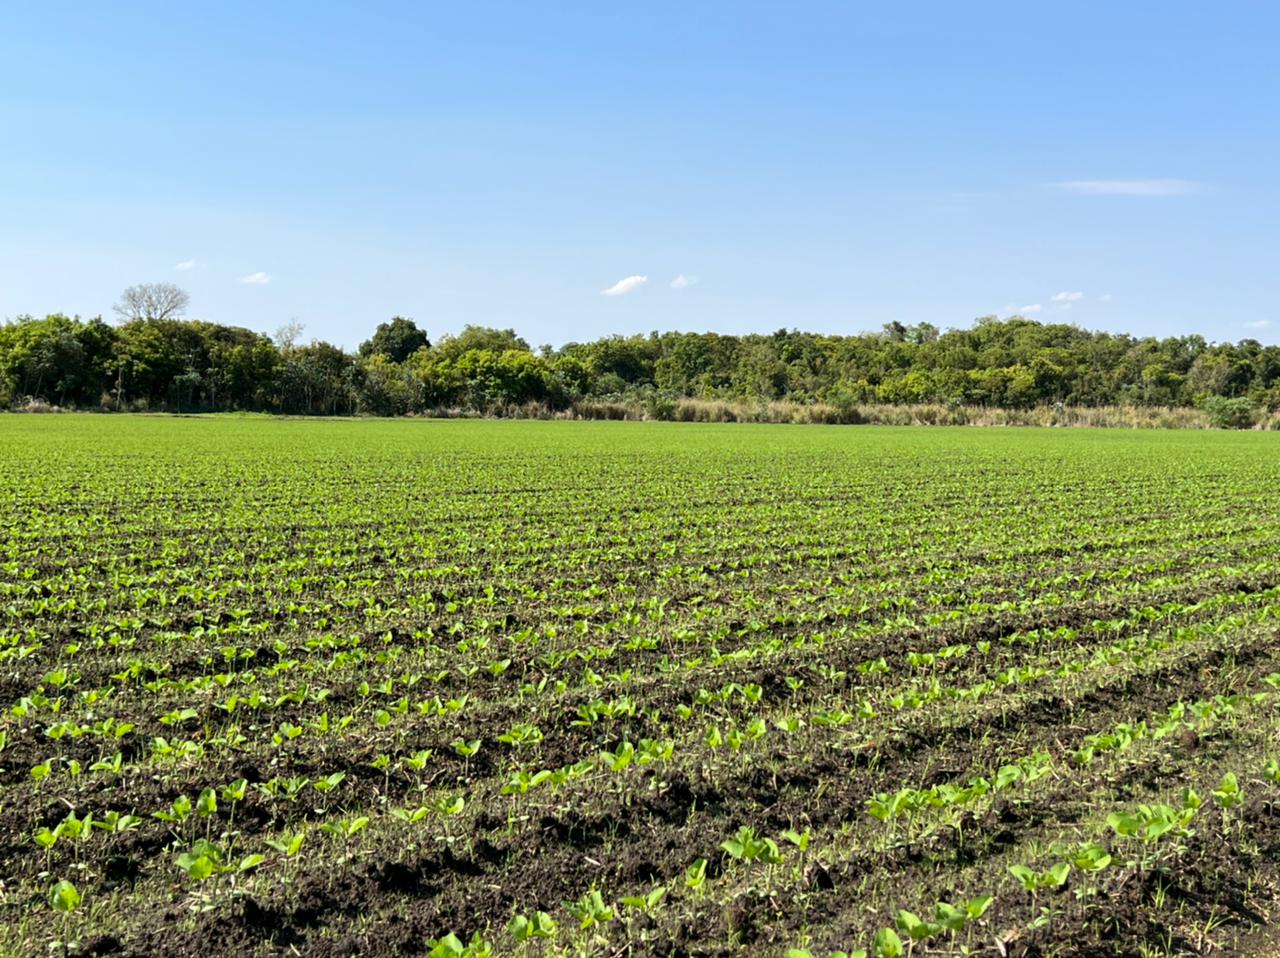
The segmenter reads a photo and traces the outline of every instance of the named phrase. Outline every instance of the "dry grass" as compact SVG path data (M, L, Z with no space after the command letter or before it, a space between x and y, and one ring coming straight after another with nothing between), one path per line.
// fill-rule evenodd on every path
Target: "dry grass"
M812 424L955 425L1120 428L1210 429L1210 418L1205 411L1188 408L1117 406L1095 407L1039 406L1027 409L1011 409L956 405L930 404L909 405L865 404L839 407L822 403L806 404L784 401L762 402L736 402L724 400L679 399L669 403L648 405L595 401L576 404L567 416L584 419L659 419L684 422L742 422ZM1280 413L1267 418L1258 428L1280 428Z

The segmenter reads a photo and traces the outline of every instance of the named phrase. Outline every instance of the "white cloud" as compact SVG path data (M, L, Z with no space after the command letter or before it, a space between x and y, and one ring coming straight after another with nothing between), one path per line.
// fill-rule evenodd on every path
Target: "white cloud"
M1080 291L1062 291L1057 293L1052 297L1052 301L1059 303L1068 303L1077 301L1083 299L1084 293Z
M1202 186L1195 181L1179 179L1143 179L1139 180L1080 180L1055 183L1051 185L1061 190L1082 195L1100 195L1154 197L1167 197L1188 195L1199 191Z
M1242 324L1245 328L1254 329L1263 329L1268 327L1271 325L1271 321L1266 319L1259 319L1261 320L1247 321Z
M1019 314L1024 316L1038 313L1043 310L1043 306L1039 303L1026 305L1015 311Z
M267 285L272 281L272 277L267 273L262 271L258 271L242 277L237 281L242 284L257 285Z
M647 283L649 277L638 275L631 275L619 281L612 286L601 291L602 295L611 296L617 296L626 294L635 290Z
M179 271L189 271L195 268L197 264L196 259L191 259L185 260L176 264L174 268Z
M1099 302L1111 302L1113 298L1112 294L1106 293L1099 296Z
M682 272L670 282L670 288L675 289L683 289L697 284L700 278L696 276L685 276Z

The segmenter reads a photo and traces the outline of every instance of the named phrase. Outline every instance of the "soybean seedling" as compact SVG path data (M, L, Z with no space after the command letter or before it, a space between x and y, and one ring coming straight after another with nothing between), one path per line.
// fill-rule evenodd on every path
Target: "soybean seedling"
M82 896L74 884L65 879L57 882L51 889L49 895L49 902L52 909L63 915L60 932L61 940L51 943L51 948L61 948L64 955L69 954L72 948L78 947L78 942L69 941L71 915L81 904Z

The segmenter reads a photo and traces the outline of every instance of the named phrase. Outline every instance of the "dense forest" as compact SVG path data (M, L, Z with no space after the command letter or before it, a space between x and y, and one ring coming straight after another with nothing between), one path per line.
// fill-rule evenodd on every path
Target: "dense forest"
M768 335L665 332L534 349L513 331L471 326L433 342L413 321L398 317L380 325L354 354L323 341L299 342L296 326L272 338L243 328L171 317L135 316L116 324L52 314L43 318L24 316L0 326L0 404L9 407L36 404L111 410L219 411L256 410L296 414L389 415L458 411L501 415L520 409L566 410L581 402L606 401L643 406L658 419L672 402L688 397L746 402L782 400L850 408L861 403L899 404L936 403L1021 409L1043 405L1220 407L1237 416L1280 408L1280 348L1251 340L1212 344L1200 336L1139 338L1023 319L980 318L969 328L943 332L931 325L889 324L877 333L822 335L783 329Z

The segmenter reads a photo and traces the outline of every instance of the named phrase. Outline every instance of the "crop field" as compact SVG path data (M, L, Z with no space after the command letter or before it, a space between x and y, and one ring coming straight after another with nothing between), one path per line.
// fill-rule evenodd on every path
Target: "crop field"
M71 416L0 417L0 953L124 955L832 955L1137 956L1273 952L1268 924L1280 909L1280 437L1271 434L469 421L327 421Z

